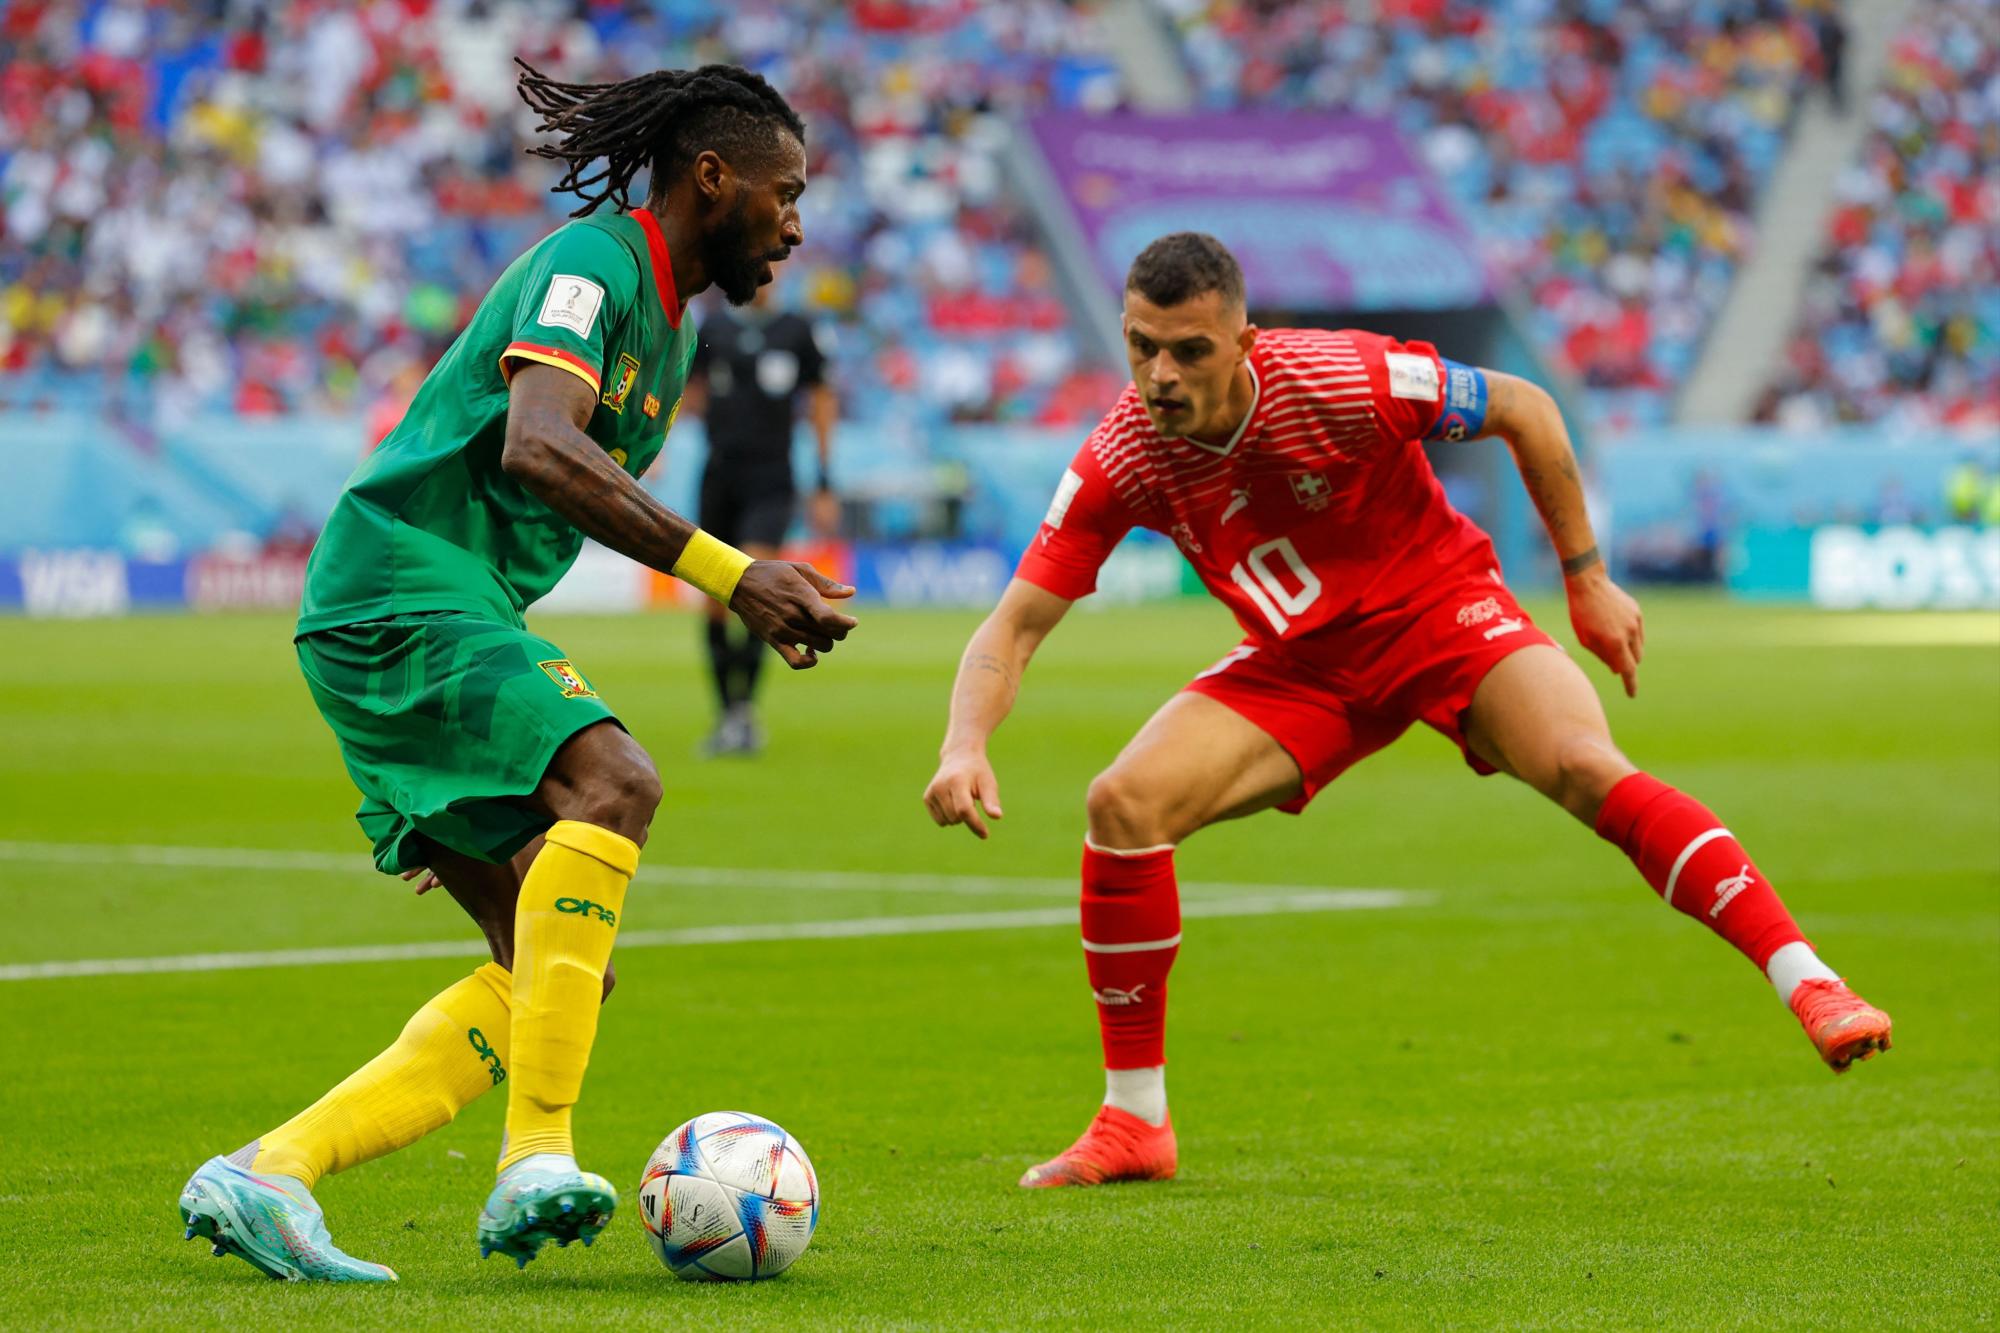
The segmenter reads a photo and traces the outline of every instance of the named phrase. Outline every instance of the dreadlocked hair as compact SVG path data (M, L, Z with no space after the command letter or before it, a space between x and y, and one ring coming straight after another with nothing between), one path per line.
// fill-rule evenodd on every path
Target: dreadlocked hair
M629 208L632 180L641 167L650 167L656 194L707 148L736 160L768 147L772 129L781 128L804 143L804 124L786 100L761 76L735 65L711 64L691 70L660 70L608 85L555 81L516 57L518 95L542 118L537 131L561 135L560 142L529 147L528 153L565 163L568 169L551 191L575 193L583 202L570 216L587 216L608 200L621 210ZM590 175L585 173L600 157L605 165Z

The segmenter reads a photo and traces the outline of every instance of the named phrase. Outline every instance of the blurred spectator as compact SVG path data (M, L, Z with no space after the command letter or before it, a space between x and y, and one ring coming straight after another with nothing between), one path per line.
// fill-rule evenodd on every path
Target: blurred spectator
M302 561L309 555L318 535L319 525L310 518L298 501L287 501L266 533L259 549L264 556L280 557Z
M406 362L397 368L392 379L368 406L365 416L366 453L371 453L397 426L408 409L423 381L427 368L413 362Z
M1808 18L1818 50L1820 80L1837 115L1845 116L1847 109L1845 81L1845 53L1848 40L1848 28L1840 7L1841 0L1816 0L1807 6Z
M1711 585L1721 581L1724 574L1725 544L1735 519L1721 478L1704 469L1691 477L1689 500L1675 519L1658 522L1629 535L1618 543L1618 560L1624 575L1636 582Z
M1118 377L1089 363L1002 167L1009 117L1046 106L1106 110L1124 95L1088 0L367 0L336 6L321 0L13 0L0 8L0 405L91 406L142 428L205 410L395 414L503 263L562 220L548 164L524 155L533 121L512 93L515 54L576 79L618 78L645 68L734 59L770 76L808 120L812 177L790 293L829 337L848 414L893 421L907 439L949 420L1069 426L1095 419ZM1204 102L1351 107L1396 117L1461 200L1495 271L1523 294L1530 334L1588 387L1599 426L1661 421L1750 243L1750 214L1801 92L1816 78L1837 86L1844 49L1838 0L1297 0L1151 0L1172 18ZM2000 427L2000 7L1991 0L1921 0L1869 115L1868 148L1844 177L1826 251L1761 416L1795 426L1895 418L1918 426Z
M1867 110L1871 127L1858 158L1841 176L1824 249L1808 287L1779 372L1760 403L1758 418L1805 431L1832 423L1886 421L1912 429L2000 430L2000 7L1991 0L1923 0L1891 50L1884 81Z
M1811 72L1818 50L1807 25L1778 0L1381 0L1371 9L1331 0L1154 0L1176 23L1201 96L1210 103L1336 107L1394 115L1459 197L1495 271L1522 292L1536 339L1588 386L1599 423L1614 427L1662 421L1748 246L1755 191L1774 166L1793 107Z
M1891 526L1921 523L1928 517L1923 509L1909 494L1900 477L1892 475L1883 480L1868 516L1870 522L1878 525Z
M411 368L428 368L503 264L562 219L548 164L524 155L534 121L513 95L514 55L582 81L725 59L769 75L808 120L813 183L804 203L809 243L794 261L806 307L839 331L846 401L862 412L912 411L921 419L1082 420L1076 344L1044 261L1003 185L1004 116L1046 105L1110 107L1120 93L1089 13L1054 0L995 6L967 0L567 0L361 0L236 0L189 7L142 0L15 0L0 12L0 403L106 404L149 419L218 408L248 415L321 410L400 412Z
M2000 473L1990 472L1978 456L1966 456L1947 474L1944 487L1945 508L1948 521L1959 524L1975 524L2000 525Z

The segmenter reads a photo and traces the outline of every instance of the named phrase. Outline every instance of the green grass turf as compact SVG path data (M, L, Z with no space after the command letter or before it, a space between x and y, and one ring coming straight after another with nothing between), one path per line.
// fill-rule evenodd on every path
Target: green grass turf
M278 1122L381 1047L420 1000L463 973L457 960L0 983L0 1325L681 1326L773 1325L1940 1326L1991 1322L2000 1299L2000 632L1958 647L1855 643L1825 616L1654 597L1641 699L1609 701L1619 739L1640 762L1722 810L1832 961L1898 1018L1898 1050L1836 1081L1745 962L1647 892L1615 851L1505 779L1473 781L1446 744L1421 730L1342 780L1301 820L1269 815L1203 833L1181 855L1188 880L1416 888L1436 897L1395 911L1191 921L1175 979L1171 1059L1183 1176L1171 1185L1029 1195L1013 1179L1080 1130L1098 1094L1093 1018L1069 929L640 949L623 953L578 1122L585 1159L628 1191L625 1211L595 1250L551 1251L523 1272L477 1258L472 1233L504 1107L489 1097L426 1142L322 1186L337 1240L403 1273L395 1290L289 1289L181 1240L172 1200L192 1166ZM453 904L367 872L336 752L296 676L282 620L0 621L0 842L145 843L354 853L351 874L0 861L0 962L467 937ZM860 636L811 675L769 681L770 753L754 765L691 762L708 710L689 620L546 620L660 760L669 793L648 858L658 864L1067 877L1075 865L1084 783L1160 700L1234 640L1210 606L1079 613L1052 638L995 750L1009 816L992 844L931 828L919 806L969 615L866 612ZM775 1116L812 1152L826 1193L820 1234L792 1273L759 1287L703 1288L672 1281L646 1251L629 1193L654 1142L687 1115L729 1107ZM779 879L726 893L639 882L627 914L633 928L1049 906L1049 891L983 897L799 890Z

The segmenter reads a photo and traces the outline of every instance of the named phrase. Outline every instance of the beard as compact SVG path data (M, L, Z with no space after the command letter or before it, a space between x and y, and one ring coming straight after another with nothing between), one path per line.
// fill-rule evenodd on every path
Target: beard
M702 258L704 267L711 280L731 305L743 306L752 300L762 282L764 266L783 261L789 254L789 247L781 246L774 250L759 252L752 249L745 201L740 200L702 240Z

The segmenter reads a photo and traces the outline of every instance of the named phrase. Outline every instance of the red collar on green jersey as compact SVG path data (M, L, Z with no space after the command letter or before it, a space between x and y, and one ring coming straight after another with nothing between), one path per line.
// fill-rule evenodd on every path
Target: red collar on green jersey
M637 222L646 239L656 290L669 325L677 329L681 319L681 310L666 244L657 219L646 209L642 207L630 212L629 216Z

